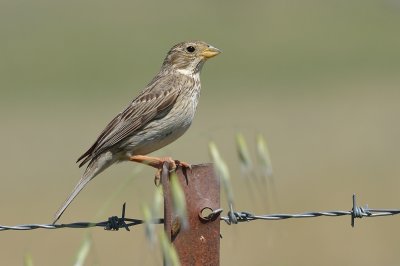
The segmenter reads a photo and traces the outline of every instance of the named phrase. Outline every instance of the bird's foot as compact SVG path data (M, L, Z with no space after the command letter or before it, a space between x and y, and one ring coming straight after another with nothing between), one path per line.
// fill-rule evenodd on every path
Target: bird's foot
M190 169L191 171L191 165L185 162L177 160L174 160L170 157L160 157L162 158L139 155L135 155L135 156L130 157L130 161L132 161L145 164L155 168L157 168L154 181L155 185L159 187L164 163L167 162L168 164L169 173L176 171L177 168L180 167L183 169Z

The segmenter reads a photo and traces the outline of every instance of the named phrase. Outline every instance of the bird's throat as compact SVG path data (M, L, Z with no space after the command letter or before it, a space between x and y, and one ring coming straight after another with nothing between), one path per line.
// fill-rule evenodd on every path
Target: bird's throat
M193 77L194 74L192 70L186 69L177 69L176 71L181 74L182 74L186 76Z

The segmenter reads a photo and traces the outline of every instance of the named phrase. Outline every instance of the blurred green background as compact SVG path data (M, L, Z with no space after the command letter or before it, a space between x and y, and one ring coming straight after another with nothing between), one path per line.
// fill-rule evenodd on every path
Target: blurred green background
M181 139L155 154L172 156L192 163L209 162L208 141L214 140L230 167L238 210L245 210L260 214L270 212L291 213L322 210L351 210L351 193L357 193L359 204L367 204L373 208L400 208L399 186L400 114L400 4L399 0L375 1L174 1L50 1L0 0L0 148L1 183L0 190L1 224L50 223L54 213L78 180L82 172L73 162L89 147L106 124L142 89L158 70L166 53L173 44L184 40L202 39L223 50L223 54L205 64L202 75L203 90L197 116L191 129ZM259 221L233 226L222 224L221 265L396 265L398 260L398 217L391 217L357 220L355 229L350 228L350 217L276 221ZM126 162L111 168L95 179L74 202L63 216L61 222L94 221L97 213L104 203L130 175L133 180L114 199L99 220L119 214L122 203L127 201L127 217L141 218L140 204L151 203L154 192L153 170ZM87 230L64 229L55 231L41 230L21 232L10 231L0 233L0 265L21 265L25 254L30 253L36 265L71 265ZM113 265L120 263L135 265L161 265L162 261L158 246L151 248L145 238L144 227L137 226L130 231L108 232L101 229L91 229L93 243L86 265ZM274 167L278 200L268 203L248 189L240 175L234 142L235 132L243 132L253 152L256 133L263 133L268 142Z

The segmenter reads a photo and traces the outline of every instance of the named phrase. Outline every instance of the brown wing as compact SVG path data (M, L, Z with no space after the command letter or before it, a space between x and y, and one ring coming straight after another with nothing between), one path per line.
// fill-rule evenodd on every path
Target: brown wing
M122 112L117 115L106 127L101 133L95 143L79 158L77 162L82 161L79 166L80 167L104 151L128 137L134 134L137 130L141 128L162 112L172 107L181 91L178 84L173 77L165 77L156 78L150 83L146 89L142 91L138 97Z

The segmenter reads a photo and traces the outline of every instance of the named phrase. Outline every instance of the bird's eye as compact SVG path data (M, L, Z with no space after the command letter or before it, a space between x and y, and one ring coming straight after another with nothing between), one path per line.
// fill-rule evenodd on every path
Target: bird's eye
M192 46L188 46L186 49L189 53L193 53L195 50L196 49Z

